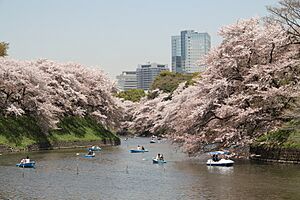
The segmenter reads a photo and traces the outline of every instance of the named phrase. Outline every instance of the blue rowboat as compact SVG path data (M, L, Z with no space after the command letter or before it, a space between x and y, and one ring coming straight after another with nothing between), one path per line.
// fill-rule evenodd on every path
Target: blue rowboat
M167 162L164 160L158 160L154 158L151 160L153 160L153 164L162 164Z
M131 153L141 153L148 152L148 150L146 149L144 150L133 149L129 150L130 152Z
M91 158L95 157L95 153L94 153L90 155L88 154L84 155L85 158Z
M87 149L90 151L101 151L101 148L98 146L94 146Z
M35 161L32 161L28 163L20 163L16 164L17 167L28 168L35 168Z

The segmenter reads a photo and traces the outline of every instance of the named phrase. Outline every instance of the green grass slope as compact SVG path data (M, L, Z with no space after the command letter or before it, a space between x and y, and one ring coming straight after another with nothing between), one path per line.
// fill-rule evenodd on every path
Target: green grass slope
M51 146L52 143L64 141L65 142L88 141L97 141L106 139L113 140L118 140L118 137L98 123L93 119L89 117L82 118L78 117L66 117L61 120L58 124L58 129L52 130L47 134L44 134L38 124L35 118L27 116L20 117L0 117L0 145L5 145L17 149L23 149L30 145L35 144L47 144Z
M117 136L115 135L110 131L105 129L102 125L98 123L93 119L89 117L82 118L78 117L65 117L64 119L60 121L58 125L59 129L50 131L50 135L49 137L51 141L92 141L106 139L117 139Z
M293 148L300 149L300 128L299 130L300 124L300 120L292 120L284 125L283 127L275 131L270 132L260 137L255 141L253 145L264 145L270 147L291 148Z

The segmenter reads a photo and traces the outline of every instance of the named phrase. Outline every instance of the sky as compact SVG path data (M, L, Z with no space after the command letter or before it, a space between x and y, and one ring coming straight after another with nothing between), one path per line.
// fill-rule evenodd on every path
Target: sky
M4 41L9 43L8 57L19 60L33 60L44 58L60 62L76 62L87 66L101 69L113 79L124 70L135 70L138 64L153 62L170 65L171 59L171 36L180 34L181 30L194 30L198 32L208 32L211 36L212 47L216 47L223 40L216 34L222 26L235 23L239 20L254 17L263 17L268 15L266 5L278 5L278 0L0 0L0 41Z

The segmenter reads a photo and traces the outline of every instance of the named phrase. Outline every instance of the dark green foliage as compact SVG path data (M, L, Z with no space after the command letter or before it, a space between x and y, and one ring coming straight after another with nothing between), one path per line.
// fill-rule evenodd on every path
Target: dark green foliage
M153 90L158 89L168 93L172 92L175 90L176 90L180 83L187 81L186 82L186 86L188 86L194 83L194 82L195 81L191 80L199 75L199 73L187 74L176 73L167 71L162 71L156 78L152 84L150 89Z
M5 56L7 56L7 52L8 46L9 44L5 42L0 42L0 57Z
M281 129L276 131L268 133L268 134L261 137L256 140L259 142L265 142L271 145L280 145L287 141L288 137L289 138L291 131L289 130L281 130Z
M299 131L300 120L293 120L283 125L283 127L275 131L270 132L258 138L254 143L254 145L265 145L275 147L299 148L300 148L300 129Z
M159 96L159 91L155 90L156 91L152 91L148 93L147 98L149 100L154 99Z
M127 100L134 102L138 102L143 97L147 95L145 94L144 90L140 89L129 89L131 90L123 91L119 92L116 96L120 98L124 98L122 99Z

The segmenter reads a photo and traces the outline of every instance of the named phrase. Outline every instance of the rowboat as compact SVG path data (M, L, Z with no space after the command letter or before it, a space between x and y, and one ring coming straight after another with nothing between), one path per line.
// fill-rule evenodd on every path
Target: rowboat
M130 153L141 153L148 152L148 150L147 149L143 150L136 149L132 149L128 151L130 151Z
M159 160L155 158L151 159L153 160L153 164L162 164L167 162L164 160Z
M86 158L91 158L95 157L95 153L91 154L87 154L83 156Z
M35 168L35 161L30 161L32 162L24 163L20 163L16 164L17 167L28 168Z
M152 139L151 138L150 143L156 143L156 141Z

